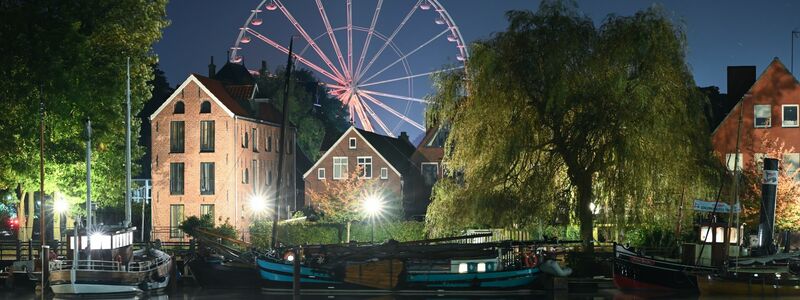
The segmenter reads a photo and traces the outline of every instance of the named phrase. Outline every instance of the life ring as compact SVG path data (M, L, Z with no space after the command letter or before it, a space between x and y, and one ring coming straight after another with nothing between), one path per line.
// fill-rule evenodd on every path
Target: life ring
M532 268L538 265L538 256L531 253L525 253L524 258L525 267Z

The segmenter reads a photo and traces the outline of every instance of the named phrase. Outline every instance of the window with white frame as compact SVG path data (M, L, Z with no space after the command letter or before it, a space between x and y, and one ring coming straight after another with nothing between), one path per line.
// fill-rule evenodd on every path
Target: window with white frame
M734 153L727 153L725 158L726 160L726 165L729 171L733 171L735 165L737 171L741 171L742 169L743 162L741 161L743 160L742 153L737 153L739 154L734 155Z
M421 165L421 170L424 182L427 186L433 186L438 178L438 163L434 162L423 162Z
M345 179L347 176L348 168L347 163L348 165L348 158L346 157L333 157L333 179L336 180L341 179Z
M383 168L380 169L380 179L388 179L388 168L383 167Z
M782 127L798 127L799 123L798 122L798 107L797 103L792 105L782 105Z
M360 178L367 179L371 179L372 177L372 158L371 156L367 156L365 157L357 157L357 162L360 174L359 175Z
M783 153L783 164L787 171L788 175L793 177L797 180L800 176L798 176L798 167L800 167L800 153Z
M348 142L349 148L350 149L356 149L356 138L349 138L349 144Z
M771 105L767 104L760 105L754 105L754 118L755 116L754 125L755 128L767 128L771 126Z
M323 180L324 180L326 175L325 174L325 168L318 168L318 179Z

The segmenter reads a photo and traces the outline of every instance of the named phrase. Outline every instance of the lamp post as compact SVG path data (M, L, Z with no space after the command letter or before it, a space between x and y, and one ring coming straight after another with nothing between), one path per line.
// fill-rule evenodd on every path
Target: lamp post
M374 237L375 217L383 212L383 202L378 196L374 195L369 195L363 200L362 207L363 210L369 219L371 224L371 242L374 243Z

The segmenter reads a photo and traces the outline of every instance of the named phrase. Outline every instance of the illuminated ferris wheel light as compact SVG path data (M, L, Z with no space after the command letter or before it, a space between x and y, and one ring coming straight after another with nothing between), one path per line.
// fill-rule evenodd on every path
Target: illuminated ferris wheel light
M395 137L401 125L406 124L424 132L425 127L411 115L420 116L419 111L428 104L424 98L414 94L414 80L421 80L436 73L462 69L468 56L467 49L460 32L454 21L438 0L418 0L411 6L399 24L393 20L393 30L384 33L377 28L385 0L376 0L372 14L356 21L363 26L354 25L353 0L327 1L319 0L291 1L292 10L280 0L262 0L240 29L229 59L233 63L242 63L241 45L258 39L272 49L288 55L288 48L271 37L266 27L258 30L248 25L257 26L263 24L264 20L258 16L261 6L268 11L279 11L283 14L270 14L270 29L281 19L288 22L297 36L305 41L306 47L293 53L297 63L315 72L329 95L339 100L349 112L351 123L372 132L380 128L383 134ZM445 70L415 73L412 68L413 56L430 58L435 48L430 44L447 39L443 45L456 45L455 65ZM320 19L307 21L308 14L301 14L305 19L299 19L291 13L303 4L315 6ZM431 18L435 24L447 26L444 30L436 29L436 33L428 37L416 32L420 25L430 24ZM330 9L341 13L331 15L325 6L341 5L342 9ZM409 24L418 24L413 33L406 30L404 37L402 30ZM411 18L417 12L429 18ZM439 55L452 58L446 50ZM430 69L427 64L413 69ZM386 11L397 12L394 6ZM354 46L354 34L358 40ZM424 55L417 53L425 49ZM396 42L402 39L402 45Z

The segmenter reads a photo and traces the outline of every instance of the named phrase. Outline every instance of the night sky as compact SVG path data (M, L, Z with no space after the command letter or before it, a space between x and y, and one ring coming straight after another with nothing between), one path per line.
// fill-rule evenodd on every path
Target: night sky
M688 61L698 86L718 85L722 92L726 91L726 65L756 65L758 75L774 57L779 57L789 68L790 62L791 30L800 28L800 2L787 0L777 1L694 1L690 0L660 1L578 1L580 10L599 24L608 14L627 15L660 2L679 24L685 27L688 38ZM180 84L190 72L206 74L209 58L212 54L219 69L223 63L226 52L234 43L240 28L259 1L179 0L169 2L167 10L171 25L165 29L162 40L154 46L161 66L165 72L171 85ZM505 0L492 1L464 0L440 0L460 29L464 40L469 42L490 37L492 33L504 30L507 25L504 12L514 9L537 9L539 1ZM413 74L435 70L456 63L454 46L443 37L408 58ZM435 16L429 11L425 14L417 13L395 39L401 51L408 52L445 28L433 23ZM286 5L312 37L325 32L312 0L284 0ZM242 52L246 67L257 70L261 60L266 60L271 70L285 63L285 56L254 39ZM258 27L261 33L288 47L288 37L295 32L279 11L265 12L258 15L264 19L264 24ZM412 5L413 1L386 0L376 29L388 35ZM354 25L368 27L376 2L372 0L353 0ZM333 28L344 25L344 1L324 0ZM413 97L421 98L429 91L427 78L414 79ZM387 52L376 62L371 71L379 70L400 56ZM376 80L402 76L403 72L399 64L379 76ZM364 39L356 33L354 37L354 57L358 56ZM399 94L408 94L405 86L385 86L386 91ZM406 111L416 119L420 119L422 108L411 106ZM337 33L338 42L343 47L345 39L344 30ZM331 44L324 37L319 42L322 48ZM304 55L314 60L313 51L309 50ZM372 51L382 43L373 41ZM796 44L800 53L800 38ZM329 56L335 63L335 54Z

